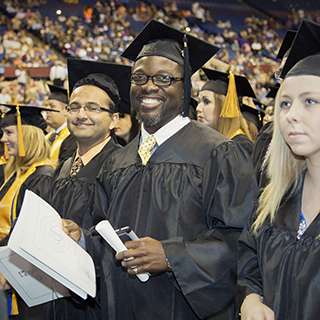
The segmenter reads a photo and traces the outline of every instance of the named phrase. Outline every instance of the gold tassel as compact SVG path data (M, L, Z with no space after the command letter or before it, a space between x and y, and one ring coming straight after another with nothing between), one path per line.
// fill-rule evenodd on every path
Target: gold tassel
M23 140L22 130L21 119L21 115L19 105L16 106L17 114L16 112L17 120L18 137L19 147L18 145L19 150L18 155L22 157L26 156L25 151Z
M7 161L8 160L10 156L9 157L8 150L6 143L4 143L4 157Z
M228 91L226 97L225 101L220 114L220 117L229 118L233 118L238 117L241 115L236 88L235 79L234 73L230 72L229 77Z
M18 315L19 313L18 309L17 298L14 290L12 288L12 300L11 315Z

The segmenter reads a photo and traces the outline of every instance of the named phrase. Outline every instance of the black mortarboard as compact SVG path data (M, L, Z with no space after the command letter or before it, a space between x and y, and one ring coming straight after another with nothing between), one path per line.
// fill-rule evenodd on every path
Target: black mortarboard
M252 122L256 125L257 129L260 130L262 126L262 120L264 115L264 111L262 108L258 109L256 109L245 104L241 103L240 105L240 109L243 117L248 120ZM257 101L255 99L254 101L255 105L257 105Z
M268 89L269 88L270 89L267 95L265 96L268 98L275 98L278 91L280 87L280 84L278 83L274 85L269 85Z
M195 98L191 97L190 102L189 114L189 118L192 119L196 120L197 118L196 107L197 109L198 102Z
M59 112L58 110L29 106L20 105L4 104L0 104L9 108L9 111L1 115L2 119L1 120L1 128L5 128L5 127L13 125L17 125L18 129L19 149L19 156L25 156L25 152L24 147L22 135L21 125L29 125L40 128L44 131L47 126L46 122L41 113L41 111Z
M47 126L46 122L41 113L43 111L58 112L60 111L47 108L38 107L22 105L2 104L1 105L10 108L7 112L2 114L1 127L3 128L7 126L13 125L17 125L17 108L18 106L21 116L21 125L29 125L37 127L43 130L45 130Z
M64 87L56 86L49 84L48 85L50 92L48 99L49 100L56 100L66 104L67 106L68 102L68 91Z
M291 48L292 44L297 32L293 30L288 30L286 33L284 38L280 47L276 58L279 59L283 59L283 58L289 49Z
M312 55L305 58L301 60L292 67L288 73L287 72L286 78L293 76L307 75L311 75L320 77L320 68L317 67L320 65L320 53L318 54Z
M311 55L317 54L320 50L320 25L316 23L312 22L308 20L303 20L301 24L295 37L288 56L285 64L283 67L281 74L281 78L284 78L288 72L298 61ZM314 72L320 69L315 66L313 66Z
M121 55L126 58L135 61L144 56L162 56L184 66L184 102L183 115L188 117L188 112L191 90L190 72L193 74L206 63L209 59L213 57L220 48L191 35L162 23L154 19L150 20L150 21Z
M229 73L224 72L205 68L202 68L204 72L210 81L209 81L202 87L201 91L206 90L212 91L216 93L226 95L228 90L229 77ZM245 76L241 76L235 75L235 79L237 94L239 96L246 96L254 98L256 97L254 92L248 80Z
M91 85L96 86L105 91L119 109L119 112L130 114L130 79L131 67L117 64L92 61L91 60L71 59L67 59L68 67L69 89L70 94L77 87L84 85Z

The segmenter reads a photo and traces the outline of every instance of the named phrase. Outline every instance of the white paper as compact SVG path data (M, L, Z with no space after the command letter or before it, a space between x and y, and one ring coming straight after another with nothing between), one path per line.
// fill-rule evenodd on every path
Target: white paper
M48 203L32 192L26 189L24 200L15 226L8 243L8 247L20 256L31 263L38 268L84 299L86 299L88 294L94 298L96 293L94 264L90 255L62 231L62 223L59 215Z
M104 240L108 242L111 247L117 252L120 252L128 250L123 243L119 237L116 233L108 220L103 220L97 224L95 228L104 239ZM149 277L149 273L142 273L140 274L136 274L136 275L140 280L140 281L144 282L148 281Z
M11 250L8 246L0 247L0 269L2 273L7 280L15 289L29 307L44 303L48 301L70 295L67 288L63 286L52 278Z

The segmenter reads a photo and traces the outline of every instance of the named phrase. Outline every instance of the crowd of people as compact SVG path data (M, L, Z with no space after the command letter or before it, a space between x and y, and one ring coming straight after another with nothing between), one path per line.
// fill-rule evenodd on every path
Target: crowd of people
M85 7L81 15L73 14L66 16L61 14L51 18L41 14L41 7L37 4L21 5L18 1L8 0L4 4L9 17L10 30L4 32L3 39L14 45L11 47L3 46L1 64L5 65L40 66L52 66L56 60L61 58L57 54L62 54L67 57L128 64L129 60L119 57L125 48L131 43L138 31L132 28L132 21L145 23L153 17L178 29L187 30L199 38L219 46L221 50L216 57L229 65L235 74L245 74L262 102L265 98L269 84L274 82L273 75L278 66L275 58L283 37L276 30L283 30L282 26L271 18L260 18L256 16L244 17L243 26L240 30L233 29L230 20L225 22L219 20L215 21L219 32L214 32L201 28L196 24L190 24L187 17L196 17L200 23L203 18L198 18L198 11L204 12L205 21L215 22L213 16L209 11L202 8L199 2L194 3L192 8L179 8L176 2L166 3L161 8L140 1L139 5L127 7L122 2L103 2L97 1L94 5ZM24 33L24 29L31 31L42 41L40 43ZM202 83L197 86L198 92Z
M91 320L144 319L195 319L229 320L234 319L297 320L317 319L319 290L317 253L319 249L320 136L317 132L320 117L319 54L314 38L320 39L320 24L302 19L295 37L280 39L273 21L251 16L245 20L246 27L236 33L229 22L217 21L222 35L205 32L196 25L185 25L187 14L193 14L200 21L212 18L200 4L194 5L189 13L179 9L175 2L160 9L142 2L134 11L136 21L148 22L137 35L131 28L126 7L120 3L97 3L84 9L84 22L74 15L51 21L47 18L41 21L37 40L23 30L10 28L3 35L4 58L17 65L15 81L6 81L0 92L1 117L0 212L0 246L7 246L22 208L26 190L31 190L52 206L62 218L62 230L91 256L95 270L96 296L83 299L70 290L70 296L49 299L34 307L28 307L17 284L6 281L6 269L0 265L0 319L87 319ZM40 41L44 41L51 54L68 54L66 66L57 58L46 62L51 65L50 81L35 81L16 60L33 61L28 49L42 59L47 59ZM129 225L141 239L125 241L126 251L115 252L94 229L95 225L107 219L115 230ZM17 2L7 0L5 4L13 26L17 19L31 28L30 21L37 21L31 12L22 10ZM30 0L27 5L38 7L42 3ZM103 50L108 47L104 60L96 46ZM138 280L147 273L147 281Z

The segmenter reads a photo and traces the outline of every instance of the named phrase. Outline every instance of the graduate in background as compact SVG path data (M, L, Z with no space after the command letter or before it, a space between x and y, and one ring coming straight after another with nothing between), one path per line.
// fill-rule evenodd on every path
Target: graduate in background
M211 127L224 135L228 138L238 143L251 155L253 148L253 143L248 126L241 113L238 100L238 96L255 97L252 87L246 77L242 76L236 76L220 71L202 68L209 80L205 84L200 91L199 96L199 103L196 110L197 110L198 121Z
M130 87L129 75L131 70L129 66L74 59L68 59L68 68L69 86L71 94L68 107L67 121L70 132L75 136L77 143L77 149L73 156L62 161L58 165L53 178L49 202L64 219L70 219L86 230L93 226L92 218L95 192L95 181L104 161L115 151L122 147L116 143L114 130L118 122L118 111L126 114L130 113L129 91ZM101 303L99 295L95 299L89 298L84 301L76 301L70 297L46 304L46 319L57 319L61 320L78 319L100 319L101 313ZM97 284L100 280L101 271L97 275Z
M242 320L258 319L273 320L289 319L294 320L319 319L319 299L320 291L319 284L320 274L319 269L320 227L320 172L319 168L320 158L320 67L320 54L311 55L301 60L301 48L304 48L303 56L317 49L320 53L320 26L305 20L301 25L287 60L291 64L298 61L289 71L285 71L285 77L276 97L273 139L268 157L267 175L270 180L260 196L257 209L239 241L239 249L237 298ZM284 70L289 70L285 64ZM317 41L310 41L316 37Z
M16 218L18 218L24 196L25 190L30 190L47 200L51 184L51 181L55 166L49 158L50 154L50 146L45 137L44 130L48 127L40 112L47 109L34 107L9 105L4 105L10 108L8 112L4 114L1 120L1 128L3 132L1 141L5 143L9 156L10 156L4 168L5 177L5 181L0 189L0 239L2 239L2 245L6 243L9 232ZM15 299L15 295L13 291L9 290L9 315L15 315L15 319L43 319L42 306L30 308L18 297L18 308Z
M53 130L52 132L48 133L46 137L49 141L51 145L50 152L50 158L56 162L56 165L60 161L64 159L72 156L77 147L76 141L74 136L70 132L67 127L67 112L66 107L68 104L68 96L67 89L60 87L55 86L48 84L50 90L50 94L48 98L45 103L45 107L49 109L55 110L60 112L56 112L46 111L46 122Z

